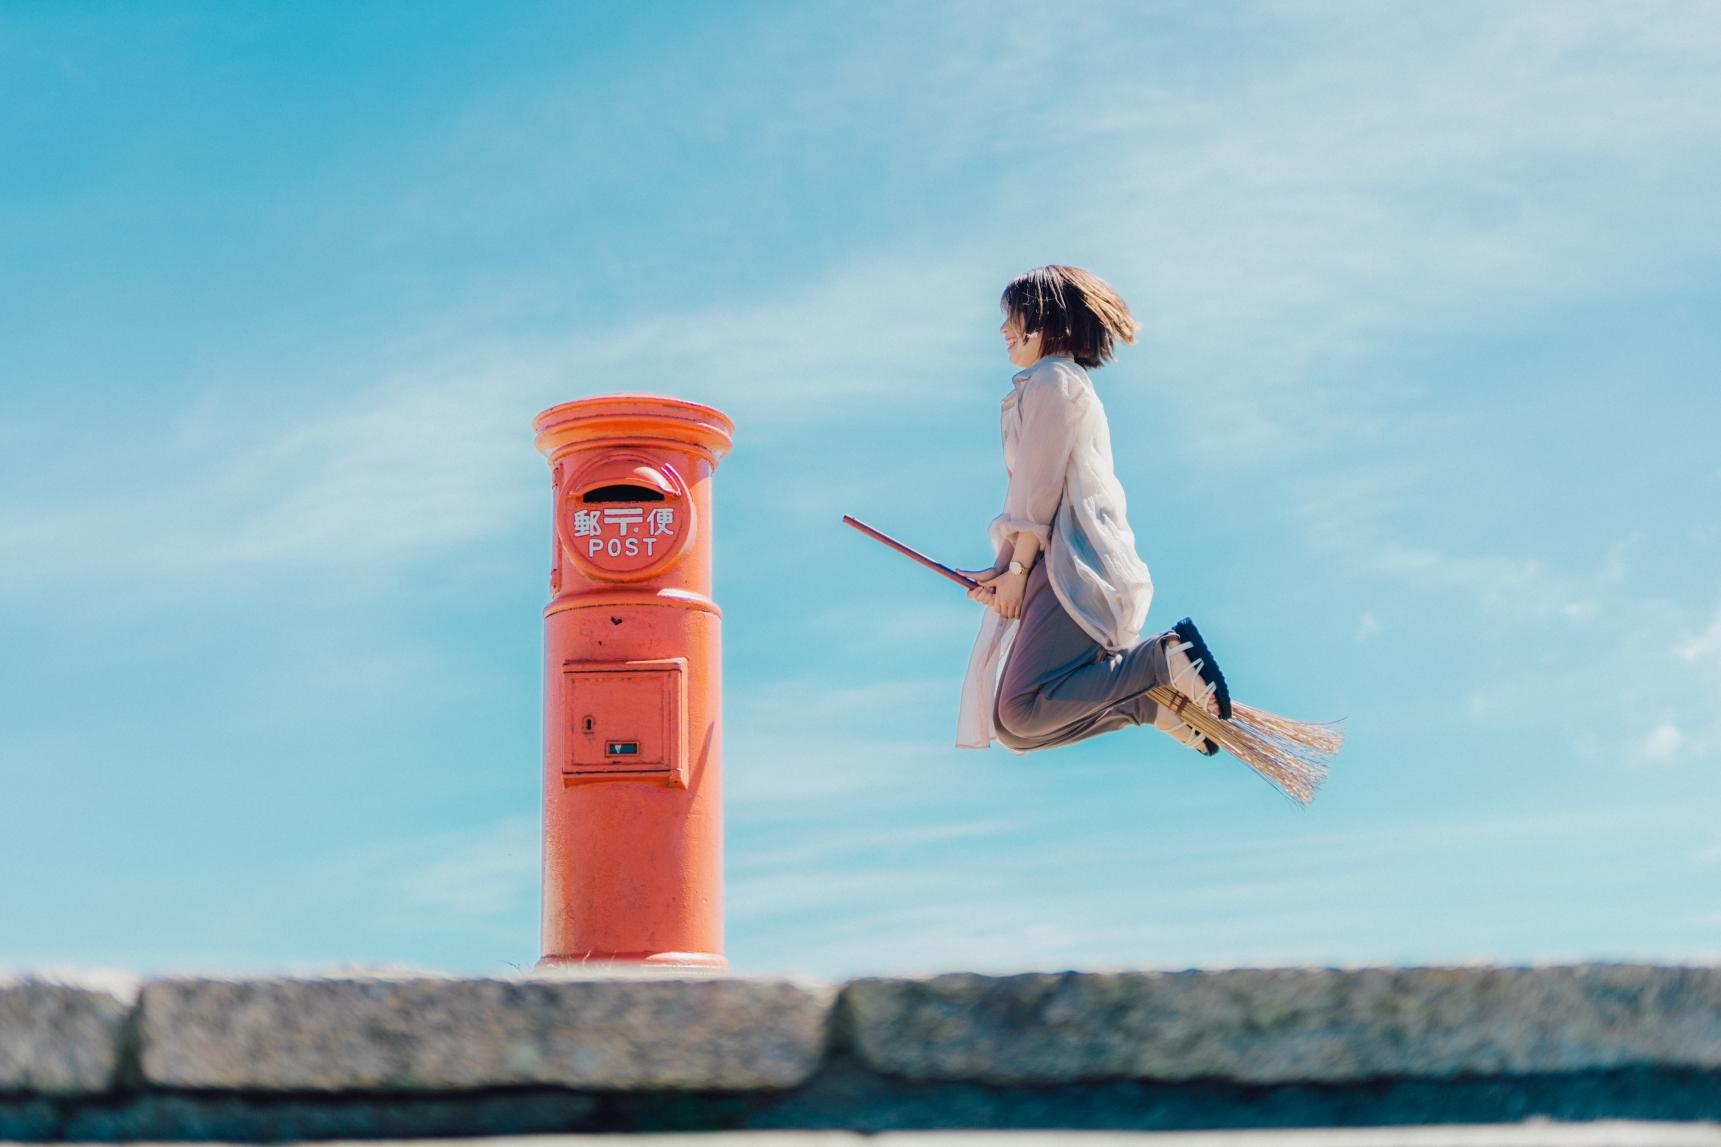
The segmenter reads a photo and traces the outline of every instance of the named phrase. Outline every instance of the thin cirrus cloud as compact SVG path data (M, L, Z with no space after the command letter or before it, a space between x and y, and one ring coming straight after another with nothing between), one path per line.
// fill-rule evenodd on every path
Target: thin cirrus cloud
M338 567L397 562L490 537L520 519L524 481L510 463L527 439L526 420L539 407L586 393L683 387L725 405L754 432L831 417L840 408L890 403L916 391L954 361L949 352L961 329L943 318L943 304L976 277L952 251L934 259L862 256L811 277L795 269L754 296L638 315L599 334L580 332L561 340L512 333L489 300L474 305L493 321L474 344L450 348L421 337L394 358L368 352L369 378L342 368L339 348L330 348L331 376L347 378L349 397L323 403L254 434L245 415L203 416L202 438L234 442L231 456L211 458L194 480L173 482L150 477L174 469L160 452L142 458L117 508L111 491L66 503L21 509L0 518L0 554L30 554L31 562L6 562L8 581L78 575L77 543L93 520L116 512L153 543L132 552L136 575L184 578L273 561ZM479 123L545 123L509 105ZM266 369L246 382L253 390L275 390ZM546 153L541 135L521 145ZM589 101L579 101L579 119L588 122ZM389 219L413 220L412 210L388 214Z
M1116 110L1087 131L1096 163L1067 186L1069 237L1106 254L1119 276L1148 284L1149 339L1180 375L1201 372L1201 388L1172 388L1183 403L1223 414L1195 422L1192 448L1266 460L1307 452L1340 431L1375 426L1381 400L1325 377L1323 366L1368 354L1402 335L1507 328L1574 299L1603 298L1676 279L1721 247L1721 222L1711 208L1721 164L1721 12L1703 5L1661 6L1650 12L1566 5L1333 10L1330 6L1266 5L1258 11L1295 47L1250 80L1185 98L1142 81L1097 77L1091 105ZM1417 396L1389 394L1386 411ZM1107 239L1127 222L1128 243Z
M530 417L541 408L587 394L658 390L664 380L689 380L684 388L725 409L756 439L851 417L854 408L895 404L912 396L936 405L951 390L933 385L939 371L956 368L961 329L927 317L918 331L893 317L898 306L929 317L957 271L916 275L887 260L870 259L847 267L840 278L742 308L726 305L687 315L644 318L603 339L589 336L446 349L439 357L402 362L376 380L354 379L356 394L270 426L256 427L248 411L212 412L205 403L188 409L200 423L195 443L230 440L232 452L206 461L195 477L153 478L177 471L182 438L165 434L131 470L137 476L118 497L108 489L54 505L16 504L0 514L0 587L71 579L92 572L84 550L93 527L122 520L139 541L128 554L133 577L203 584L267 564L339 569L396 565L526 527L540 512L538 461L531 448ZM884 328L924 349L914 360L886 370L870 346ZM915 285L894 295L885 286L898 281Z
M461 931L505 921L535 906L540 878L540 824L537 815L511 815L470 827L441 831L344 850L324 858L318 865L320 879L348 887L366 889L373 900L372 910L386 914L392 930Z
M1055 833L1044 820L1053 810L975 821L971 835L908 828L901 847L879 823L827 824L738 858L731 880L733 910L742 933L762 932L767 921L780 942L772 952L746 952L762 966L834 968L842 975L965 968L1088 967L1318 960L1395 958L1388 919L1416 915L1431 889L1469 903L1467 919L1443 959L1473 951L1492 928L1502 942L1521 945L1536 929L1531 921L1489 923L1489 908L1464 890L1470 878L1454 860L1484 866L1593 842L1603 832L1625 853L1666 830L1670 807L1648 803L1632 807L1592 809L1360 829L1263 828L1259 840L1211 839L1207 829L1185 829L1170 820L1145 837L1137 825L1087 824L1080 833ZM1373 930L1381 947L1364 950L1356 937ZM814 886L797 876L810 869L831 874ZM865 863L835 863L842 856L864 858Z
M1104 270L1114 281L1139 283L1144 340L1166 371L1203 374L1199 393L1174 384L1165 393L1212 416L1189 419L1177 440L1192 453L1219 447L1238 465L1261 465L1348 434L1440 417L1419 409L1414 392L1378 387L1366 395L1318 375L1312 364L1365 353L1403 332L1499 324L1577 295L1630 289L1721 239L1700 187L1714 185L1721 148L1670 148L1671 142L1721 138L1721 67L1721 21L1703 7L1668 7L1660 20L1627 19L1602 9L1534 8L1466 21L1443 9L1335 20L1298 6L1268 5L1260 15L1302 44L1262 80L1200 95L1097 67L1071 77L1099 114L1080 134L1091 161L1046 204L1024 195L1042 235L1106 254ZM317 564L402 561L493 536L531 511L517 457L529 409L568 397L686 379L753 427L804 426L911 394L925 397L979 340L945 318L944 300L969 296L985 260L959 226L944 249L894 257L864 255L754 302L642 318L604 338L510 341L387 365L388 374L214 463L203 481L131 489L124 516L156 525L136 568L174 576L280 560ZM13 510L0 519L0 546L9 580L68 574L80 565L74 545L112 506L104 499ZM913 355L882 370L875 350L880 331ZM978 155L993 142L995 129L974 122L967 145ZM1024 226L1001 202L989 226ZM1102 20L1076 32L1107 34Z

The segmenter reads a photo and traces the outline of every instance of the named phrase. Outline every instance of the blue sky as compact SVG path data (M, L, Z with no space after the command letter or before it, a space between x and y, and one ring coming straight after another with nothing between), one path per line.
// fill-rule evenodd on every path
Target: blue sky
M737 970L840 976L926 970L1721 958L1721 210L1721 11L1709 4L1091 4L1029 18L989 4L38 4L0 11L0 909L0 965L292 971L362 963L507 973L537 956L541 610L547 589L546 474L529 423L554 402L632 389L713 403L738 425L715 481L716 596L724 611L727 951ZM957 697L980 607L839 523L849 512L959 565L980 565L1004 489L995 411L1010 382L995 300L1010 276L1051 261L1092 268L1130 301L1142 338L1097 373L1133 527L1156 584L1150 631L1194 615L1244 700L1297 717L1345 720L1348 742L1315 804L1298 809L1234 759L1203 759L1146 728L1028 757L953 748Z

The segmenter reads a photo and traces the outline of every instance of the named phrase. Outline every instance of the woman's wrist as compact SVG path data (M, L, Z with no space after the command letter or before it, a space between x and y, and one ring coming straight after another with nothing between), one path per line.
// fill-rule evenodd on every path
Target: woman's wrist
M1041 551L1041 547L1035 535L1023 533L1017 533L1014 543L1001 547L993 568L994 575L1010 574L1012 564L1019 565L1023 577L1031 571Z

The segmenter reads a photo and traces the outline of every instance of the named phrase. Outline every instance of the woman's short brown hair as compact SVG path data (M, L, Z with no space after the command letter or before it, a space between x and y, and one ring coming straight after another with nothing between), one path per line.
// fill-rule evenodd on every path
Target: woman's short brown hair
M1041 355L1067 354L1085 368L1094 369L1114 359L1114 339L1133 345L1138 327L1126 304L1104 281L1081 268L1052 264L1031 270L1008 283L999 302L1007 315L1019 319L1024 337L1038 331L1042 333Z

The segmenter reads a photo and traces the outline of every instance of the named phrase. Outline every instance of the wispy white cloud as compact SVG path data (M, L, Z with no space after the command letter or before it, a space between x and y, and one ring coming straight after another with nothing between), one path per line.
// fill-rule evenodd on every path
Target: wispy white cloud
M1670 721L1665 721L1652 728L1640 743L1637 754L1639 759L1647 761L1664 761L1672 758L1678 753L1685 742L1685 738L1678 725Z
M1718 613L1694 624L1689 611L1652 593L1624 599L1620 608L1631 620L1630 629L1601 631L1589 645L1568 651L1557 666L1545 663L1533 676L1541 682L1546 695L1561 695L1573 699L1607 696L1607 704L1575 704L1571 718L1580 718L1593 729L1583 742L1586 759L1703 778L1721 756L1721 646L1716 642ZM1606 687L1597 691L1598 672Z
M810 614L803 623L809 635L840 639L851 647L924 648L926 642L935 638L971 638L977 633L981 620L978 606L971 610L954 607L950 606L897 606L870 616L864 625L857 625L852 605Z
M1712 659L1721 661L1721 608L1717 608L1707 626L1702 632L1685 636L1675 644L1673 652L1675 657L1690 664Z
M1596 619L1606 603L1617 599L1628 569L1627 556L1637 537L1631 534L1611 541L1590 571L1570 572L1537 555L1461 553L1394 535L1393 521L1404 515L1419 468L1414 461L1402 460L1316 473L1294 480L1293 518L1310 550L1355 572L1376 575L1394 585L1462 594L1467 603L1500 617L1561 619L1582 624Z
M1070 80L1083 87L1087 106L1113 109L1086 129L1101 160L1068 188L1075 246L1105 252L1119 280L1144 285L1149 339L1168 370L1201 382L1170 387L1201 439L1193 448L1270 460L1369 434L1382 410L1406 407L1416 394L1375 395L1337 382L1331 369L1407 334L1500 328L1571 300L1625 292L1691 267L1692 256L1721 245L1721 226L1706 204L1721 172L1715 149L1693 155L1686 141L1721 139L1721 20L1704 5L1666 6L1649 15L1596 7L1451 5L1390 13L1302 4L1262 4L1253 9L1281 49L1257 76L1203 88L1200 97L1151 73L1085 68Z
M1705 621L1684 625L1663 656L1665 660L1652 660L1654 692L1667 713L1667 718L1651 728L1637 747L1635 759L1650 764L1706 765L1721 758L1721 607L1717 607Z
M531 451L529 419L538 410L571 398L632 391L663 392L665 379L687 380L667 390L713 404L735 417L754 448L789 426L836 426L862 409L897 405L911 396L928 411L956 401L962 391L940 381L960 369L955 348L972 337L934 318L961 275L956 261L937 266L865 259L790 295L739 306L643 319L607 336L449 348L394 365L384 377L353 379L353 397L324 404L279 424L256 426L249 410L220 415L200 403L187 411L198 427L190 437L169 435L135 465L118 492L106 484L58 502L0 505L0 589L101 576L87 554L92 537L118 537L130 579L202 585L239 578L264 567L383 570L526 528L543 512L541 463ZM234 444L190 480L158 477L182 470L178 452L221 440ZM880 329L911 340L920 353L881 370L876 345ZM786 505L794 490L772 495Z
M1552 615L1582 621L1594 615L1597 607L1586 591L1589 584L1601 581L1601 574L1580 581L1550 568L1547 560L1532 556L1483 555L1452 553L1434 547L1387 540L1378 542L1372 553L1372 568L1382 574L1427 587L1458 589L1490 612L1519 616Z
M469 828L386 841L326 858L320 865L317 879L370 889L367 896L390 928L415 934L483 927L518 914L522 906L537 902L540 878L540 824L537 815L509 817Z
M411 561L454 545L490 538L511 526L533 498L510 448L519 446L520 430L507 406L488 401L485 380L428 377L382 381L345 403L306 414L283 426L255 428L241 416L225 429L234 449L193 479L153 478L179 469L170 453L147 459L116 492L105 488L56 504L0 509L0 586L102 576L87 554L92 537L109 539L123 557L128 577L145 583L161 579L205 586L269 566L353 569Z
M1179 831L1173 820L1148 835L1139 825L1060 822L1054 811L1035 807L1008 818L976 820L972 849L940 827L891 847L896 828L875 822L819 823L757 855L743 845L732 880L735 921L742 930L762 932L768 919L774 950L747 954L777 967L829 968L840 974L968 968L1155 966L1365 958L1355 937L1388 912L1416 916L1431 889L1422 875L1450 864L1452 857L1585 848L1600 836L1618 840L1652 839L1664 831L1671 808L1647 803L1636 807L1566 811L1345 830L1319 826L1275 827L1250 836ZM1465 943L1478 948L1492 937L1506 951L1539 944L1539 921L1478 921L1464 929ZM989 845L1001 833L1020 843L1006 852ZM796 877L810 869L827 875L815 883ZM1105 872L1094 872L1095 856L1110 857Z
M261 430L238 419L224 431L234 451L193 482L153 482L0 512L0 569L8 582L78 577L85 542L104 522L123 521L132 576L203 579L272 562L338 567L406 562L494 537L539 511L520 446L529 412L575 394L664 387L726 407L757 437L915 402L954 402L951 374L977 370L976 348L990 347L991 303L974 302L972 332L951 321L996 276L996 233L1018 233L1104 256L1102 271L1136 298L1156 369L1174 377L1163 393L1185 407L1184 447L1250 466L1393 433L1432 417L1416 393L1338 383L1325 368L1408 332L1498 326L1570 297L1628 290L1721 243L1710 201L1721 129L1721 34L1710 7L1658 7L1655 19L1569 6L1416 10L1387 20L1302 5L1262 4L1258 28L1289 46L1258 80L1226 75L1198 89L1132 66L1134 12L1102 9L1074 18L1070 34L1098 51L1097 64L1066 76L1065 100L1087 113L1072 130L1066 104L1004 79L1046 57L1036 37L1001 36L998 68L901 66L900 84L884 83L867 21L828 68L835 86L891 93L908 133L935 133L942 152L991 159L1003 139L1074 130L1083 174L1038 191L1066 157L1023 155L1025 181L956 222L938 250L870 251L752 300L707 303L556 342L495 333L456 349L421 340L371 378L354 377L355 396ZM1478 557L1462 576L1516 593L1540 576L1533 559ZM997 113L957 120L906 114L921 107L985 107ZM958 37L958 27L922 13L920 45ZM1435 555L1408 550L1388 557L1410 571L1427 567ZM1578 596L1554 607L1582 619L1595 607ZM787 108L811 125L816 109Z

